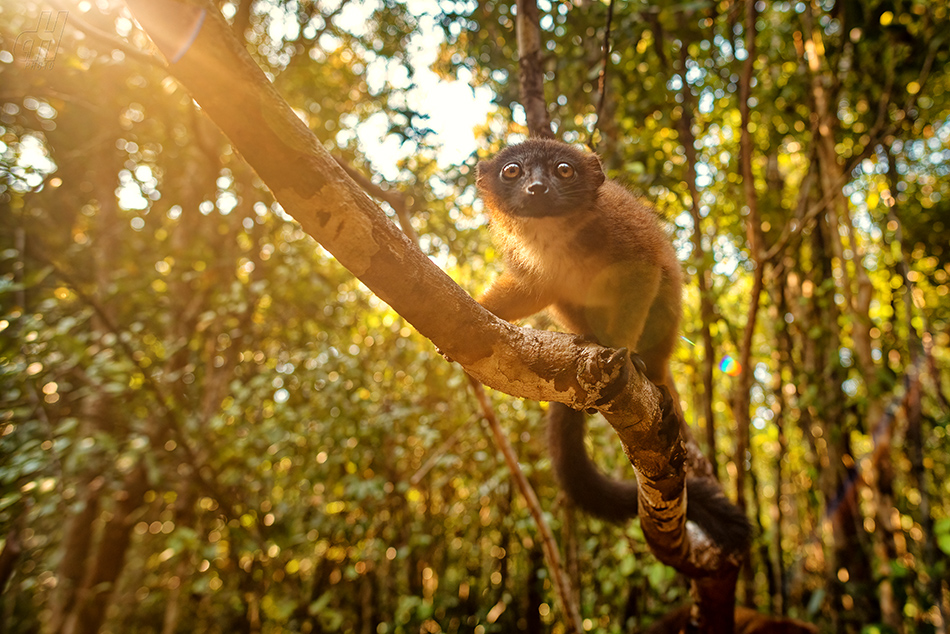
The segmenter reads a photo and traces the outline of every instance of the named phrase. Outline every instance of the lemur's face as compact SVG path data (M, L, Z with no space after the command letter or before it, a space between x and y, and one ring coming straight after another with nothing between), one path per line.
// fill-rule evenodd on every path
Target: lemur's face
M483 199L490 209L513 216L528 217L562 216L589 209L598 189L605 179L599 159L595 155L554 140L532 139L520 144L507 147L490 160L478 164L477 184Z

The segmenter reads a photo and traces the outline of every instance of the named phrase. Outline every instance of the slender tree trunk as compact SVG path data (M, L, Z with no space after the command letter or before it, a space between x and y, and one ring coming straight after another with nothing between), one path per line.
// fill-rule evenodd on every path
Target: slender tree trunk
M562 493L559 497L559 502L562 509L562 542L565 555L565 569L571 584L574 602L580 607L581 603L580 590L581 584L577 534L577 514L572 501Z
M14 571L16 563L22 551L21 531L22 515L18 519L14 521L12 528L7 532L3 548L0 552L0 595L2 595Z
M844 372L837 360L841 334L837 327L838 311L832 297L834 288L820 289L820 282L832 276L832 266L826 242L836 238L828 235L832 230L832 225L822 225L816 235L816 248L813 255L817 261L814 280L816 313L819 317L817 325L825 331L819 344L821 364L816 369L824 389L815 408L821 413L822 436L827 446L827 466L823 470L823 491L827 506L826 512L832 528L832 556L827 567L833 614L836 622L835 631L857 633L863 624L880 620L873 596L873 581L862 516L858 505L856 464L850 441L850 430L842 397ZM823 251L816 251L819 244Z
M82 609L78 596L83 590L84 577L93 562L89 553L95 550L94 524L99 515L105 484L105 458L91 451L81 472L77 477L77 488L83 499L79 509L67 519L62 549L62 558L57 570L57 584L52 603L52 613L49 625L50 632L69 631L78 621L77 609ZM114 148L103 148L98 155L99 170L96 175L94 192L98 203L94 236L95 244L92 274L95 295L102 295L110 287L114 270L113 261L119 251L116 228L119 222L119 214L114 192L118 160ZM116 428L110 396L98 390L86 398L82 404L82 424L85 434L91 437L98 433L115 434ZM89 322L92 331L101 335L108 331L107 320L112 317L94 312ZM108 297L97 297L96 300L105 312L110 310ZM103 119L102 125L108 126L113 122Z
M539 12L536 0L517 0L517 39L519 59L520 85L522 104L525 110L529 134L533 137L554 138L544 93L544 71L542 63L542 47Z
M27 506L13 522L11 527L7 532L3 548L0 552L0 599L6 596L7 585L14 573L16 565L23 550L22 532L28 510ZM4 603L0 600L0 632L6 631L7 615Z
M902 230L896 209L896 198L893 193L898 191L898 176L894 159L888 150L888 180L891 194L888 198L889 210L889 219L895 226L894 241L897 245L898 269L902 277L909 360L906 376L907 392L904 403L907 419L907 444L912 478L920 494L920 502L917 507L918 519L925 539L923 561L935 564L938 558L946 558L937 547L933 524L930 496L931 488L929 473L924 464L924 448L922 422L922 378L925 352L922 340L913 323L914 312L913 283L910 279L907 257L903 247ZM932 574L928 591L941 613L941 625L937 632L945 634L950 626L950 608L942 599L942 583L939 575ZM891 516L893 484L892 465L887 454L887 462L882 461L879 470L879 488L884 501L888 520ZM889 535L891 543L884 546L893 545L894 527ZM902 612L902 606L895 606L893 610Z
M298 613L303 615L301 632L312 634L322 634L323 630L317 615L313 614L309 607L318 600L328 588L332 565L327 559L323 558L316 563L312 583L306 600L304 604L298 608Z
M168 588L168 594L163 621L162 634L174 634L177 630L181 612L181 602L184 588L189 588L188 579L189 573L192 569L192 553L186 549L178 555L175 579L172 586ZM194 487L189 479L182 479L179 483L174 504L174 514L176 528L193 527L195 521L194 510L197 495Z
M895 592L892 579L892 563L897 560L896 527L893 520L895 509L893 479L892 442L896 413L891 407L873 425L871 432L874 443L874 450L869 477L873 497L871 516L875 519L874 544L875 552L878 558L880 608L883 622L899 634L904 631L903 602ZM900 225L894 212L894 199L889 199L889 218L896 226L892 243L897 247L892 252L898 259L896 266L902 276L905 292L911 288L903 255ZM912 321L913 314L911 292L904 295L908 333L908 344L910 352L909 368L914 368L919 344ZM888 165L888 178L890 190L896 191L897 175L890 152L884 152ZM899 319L895 309L895 320Z
M916 514L924 537L921 560L926 563L931 571L939 569L936 565L938 558L943 558L936 544L933 527L933 518L931 512L931 475L925 465L924 446L924 434L922 408L922 392L919 376L910 376L908 382L908 389L904 405L907 419L906 442L907 452L911 465L910 472L912 485L919 493L919 501ZM930 581L927 585L929 600L941 607L941 577L931 572L929 575Z
M680 132L687 161L686 183L690 196L689 209L693 224L692 235L693 261L697 274L697 283L700 299L701 323L700 331L703 344L703 356L701 370L703 389L701 397L701 409L706 442L706 455L714 475L718 478L718 467L713 406L715 350L711 330L711 324L714 318L714 308L711 293L711 273L703 243L703 226L698 189L696 183L696 170L697 158L695 146L695 137L692 130L693 120L692 96L685 74L687 54L687 43L683 42L681 49L681 77L683 101L683 115L680 121Z
M543 569L544 558L540 548L536 544L529 552L529 574L525 597L526 603L526 634L540 634L544 631L540 616L540 608L543 601L543 581L540 574Z
M167 599L163 619L161 634L175 634L178 630L181 613L182 590L186 582L187 577L192 567L190 558L186 554L182 554L176 566L176 579L173 585L167 589Z
M97 551L91 560L80 592L76 608L68 617L62 631L66 634L96 634L104 622L106 611L114 593L119 576L124 568L127 551L131 541L133 524L131 516L141 506L144 495L148 488L147 474L144 465L140 464L127 476L123 487L116 495L111 517L104 525Z
M375 600L376 596L374 578L372 571L368 571L359 577L360 609L360 630L361 634L373 634L376 632L377 620L375 617Z
M49 627L50 632L60 632L76 603L76 596L82 583L83 574L87 565L87 559L93 539L93 524L99 513L101 492L104 481L100 476L78 487L84 494L79 510L69 517L65 525L63 542L61 548L63 555L57 570L57 585L52 600L52 611Z
M774 598L776 594L775 572L767 541L763 538L759 543L759 556L765 569L767 593L770 604L770 612L775 614L775 605ZM750 469L749 473L751 489L752 510L760 535L765 535L765 528L763 517L765 513L763 500L761 494L761 488L759 484L755 469ZM753 587L746 587L746 592L752 595L753 602L751 607L759 606L759 601L755 599L754 575L751 580L753 584L747 584Z
M746 509L746 475L752 468L750 441L750 423L751 391L753 375L752 348L761 295L764 285L764 248L758 202L752 166L753 156L753 143L750 128L751 115L749 101L751 97L751 85L756 57L756 25L757 13L755 0L746 0L745 33L745 48L747 53L739 83L739 106L741 122L740 137L740 167L747 210L747 237L751 259L755 264L753 283L739 354L740 372L735 394L733 410L736 423L737 504L742 508ZM744 563L743 572L746 605L751 607L754 603L754 574L751 555Z
M790 338L785 320L787 309L784 285L774 284L772 289L773 309L772 322L775 328L776 345L773 352L774 376L773 393L775 400L773 408L778 440L778 451L774 466L775 482L775 499L773 511L774 533L774 549L776 554L775 581L776 592L773 598L774 612L780 616L786 616L788 604L788 592L783 544L784 530L783 493L785 478L782 466L787 454L787 438L785 433L787 406L784 376L786 369L790 370Z
M802 15L808 70L812 78L813 126L821 187L824 195L832 200L827 209L827 227L823 229L825 240L823 245L837 260L837 269L829 262L823 263L824 279L838 280L850 326L850 337L858 366L869 394L864 417L872 426L884 414L880 396L884 388L879 382L876 363L872 357L870 306L873 289L863 264L863 255L851 223L846 200L842 192L843 171L835 147L835 133L840 126L832 104L834 97L827 88L834 80L833 72L823 69L823 46L818 29L813 26L812 9L809 5ZM864 535L863 520L857 500L857 474L849 440L850 426L839 403L825 402L829 410L825 413L830 465L826 473L829 477L825 493L831 503L835 556L829 570L835 614L840 617L838 631L856 632L861 624L879 620L880 616ZM841 335L836 332L828 350L837 351L841 344ZM851 257L847 257L842 242L842 228L848 238ZM829 368L839 364L830 354L827 363ZM840 396L840 380L832 385Z

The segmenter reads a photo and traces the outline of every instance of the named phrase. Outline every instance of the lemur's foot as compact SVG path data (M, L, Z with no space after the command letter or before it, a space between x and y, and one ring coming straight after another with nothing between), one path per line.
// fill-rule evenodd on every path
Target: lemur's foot
M634 352L630 352L630 357L631 361L640 373L645 375L647 371L647 367L645 362L640 355Z

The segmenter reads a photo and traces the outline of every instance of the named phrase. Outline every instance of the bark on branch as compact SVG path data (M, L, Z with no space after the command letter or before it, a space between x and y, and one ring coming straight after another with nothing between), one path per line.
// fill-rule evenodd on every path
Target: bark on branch
M177 59L169 69L264 181L287 213L368 287L435 344L443 354L460 363L471 376L494 388L517 397L562 402L577 408L600 409L618 433L640 482L641 518L647 538L659 558L693 577L716 574L727 557L698 530L685 531L684 445L677 417L664 416L660 392L636 370L626 353L593 345L571 335L518 328L493 316L450 279L395 226L327 152L277 92L234 35L224 19L208 0L128 0L127 5L155 42L172 47ZM183 49L175 46L182 30L182 13L194 13L195 37Z

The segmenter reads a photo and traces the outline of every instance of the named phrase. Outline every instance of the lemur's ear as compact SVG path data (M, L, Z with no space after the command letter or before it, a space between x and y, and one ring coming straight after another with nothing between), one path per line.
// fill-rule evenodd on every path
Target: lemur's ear
M484 179L489 178L494 169L494 161L490 159L488 160L483 160L478 162L476 166L476 183L480 183L484 181Z
M587 156L587 168L589 172L591 181L598 187L603 184L606 179L601 161L597 155L591 152Z

